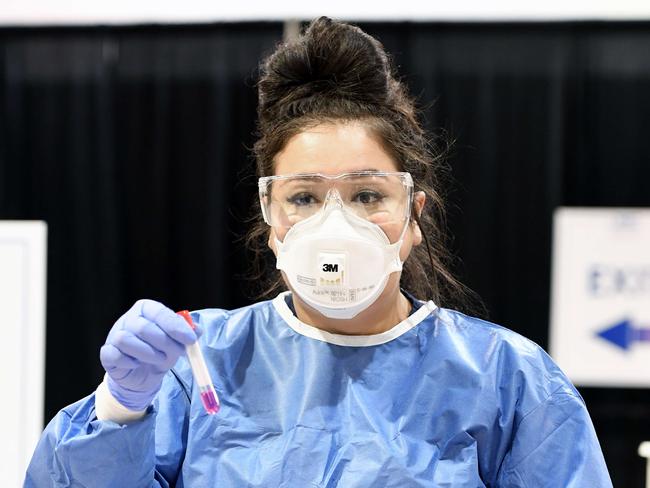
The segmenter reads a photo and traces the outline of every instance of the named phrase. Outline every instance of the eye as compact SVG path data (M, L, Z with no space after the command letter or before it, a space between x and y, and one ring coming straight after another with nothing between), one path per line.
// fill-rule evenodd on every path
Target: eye
M317 203L317 199L311 194L306 192L302 192L291 196L287 198L287 202L288 202L296 206L304 206L313 205Z
M383 195L378 192L370 190L363 190L354 195L353 201L366 205L370 204L377 203L383 199Z

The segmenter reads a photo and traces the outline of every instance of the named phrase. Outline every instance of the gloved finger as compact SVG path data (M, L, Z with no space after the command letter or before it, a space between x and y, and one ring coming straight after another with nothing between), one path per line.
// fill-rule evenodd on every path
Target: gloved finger
M115 382L119 382L123 380L130 374L134 372L132 368L115 368L107 372L108 374Z
M160 303L150 300L142 300L140 315L155 323L168 335L175 340L184 345L188 345L194 343L197 339L197 335L182 317L178 315L173 311Z
M169 336L156 324L143 317L136 317L129 321L127 328L131 332L137 337L143 341L149 344L155 349L164 353L168 356L179 357L184 351L184 346Z
M192 319L192 323L194 327L193 330L197 337L197 339L201 337L204 332L203 328L199 323L194 321L193 316L192 318L190 313L190 318ZM185 315L180 315L180 312L177 312L177 315L181 316L189 327L192 328L185 319Z
M114 334L111 344L123 353L132 357L144 363L151 364L157 364L167 362L167 355L163 352L158 350L151 345L143 341L134 335L130 331L120 330Z
M114 335L118 330L123 330L125 327L125 323L128 318L133 316L133 312L129 311L121 316L114 324L109 331L107 336L106 343L111 343Z
M100 349L100 361L105 370L108 372L117 368L129 369L133 369L141 365L141 362L136 359L121 352L121 351L111 344L105 344Z

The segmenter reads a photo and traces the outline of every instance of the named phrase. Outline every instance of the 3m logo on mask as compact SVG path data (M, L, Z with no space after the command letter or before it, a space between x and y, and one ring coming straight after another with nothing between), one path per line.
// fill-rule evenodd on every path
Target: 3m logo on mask
M318 286L342 286L345 282L345 264L346 258L345 254L337 253L321 252L318 256Z

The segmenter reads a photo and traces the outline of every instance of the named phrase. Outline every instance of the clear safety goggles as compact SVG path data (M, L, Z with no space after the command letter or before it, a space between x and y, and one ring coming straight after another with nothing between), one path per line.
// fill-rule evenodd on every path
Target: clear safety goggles
M363 171L346 173L332 176L318 173L293 174L262 177L259 180L259 195L263 216L266 223L274 227L289 228L295 224L312 216L322 209L326 202L335 199L356 215L378 225L384 225L400 223L405 226L410 217L413 188L413 182L410 174L406 172L385 172Z

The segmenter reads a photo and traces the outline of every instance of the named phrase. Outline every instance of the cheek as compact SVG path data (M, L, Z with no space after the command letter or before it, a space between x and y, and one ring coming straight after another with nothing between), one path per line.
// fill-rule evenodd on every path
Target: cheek
M277 257L277 251L275 245L275 239L277 235L275 231L275 229L271 228L269 232L267 244L269 248L270 248L273 252ZM283 240L281 239L279 238L279 240Z
M400 249L400 259L404 262L408 257L414 246L420 245L421 237L419 233L419 228L415 225L410 223L404 235L403 243Z
M277 252L275 244L275 239L280 240L278 241L283 242L285 237L289 230L289 228L281 227L271 227L269 233L267 244L270 249L277 255Z
M403 227L403 223L388 223L380 221L375 219L369 218L368 221L377 225L380 227L387 237L390 243L395 243L399 238Z
M400 249L400 259L403 263L407 259L410 254L413 244L412 231L408 228L404 237L403 243Z
M409 225L405 232L402 244L400 248L400 259L403 263L406 260L410 253L414 243L414 233L413 228ZM388 238L391 243L395 243L400 237L403 228L402 223L386 224L378 223Z
M284 239L289 229L284 227L273 227L271 231L271 240L275 236L278 240L282 242Z

